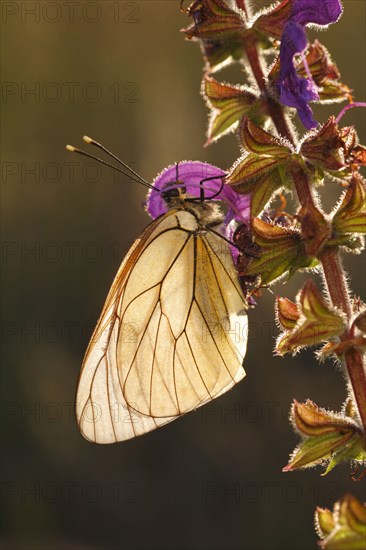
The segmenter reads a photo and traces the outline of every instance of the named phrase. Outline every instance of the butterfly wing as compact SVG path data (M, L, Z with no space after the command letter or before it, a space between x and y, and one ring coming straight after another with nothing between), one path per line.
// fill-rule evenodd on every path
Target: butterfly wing
M125 440L150 431L213 399L230 388L245 375L242 364L246 349L247 323L242 292L240 288L228 244L216 234L199 230L196 217L190 211L170 211L150 224L133 246L119 269L85 356L77 392L77 417L80 430L87 439L101 444Z

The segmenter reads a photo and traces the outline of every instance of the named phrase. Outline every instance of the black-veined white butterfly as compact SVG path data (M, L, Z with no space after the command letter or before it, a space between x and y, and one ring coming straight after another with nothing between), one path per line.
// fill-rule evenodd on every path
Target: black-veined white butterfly
M85 355L77 388L76 409L77 422L82 435L90 441L103 444L126 440L153 430L212 400L227 391L245 376L243 365L247 342L247 326L246 303L236 272L229 241L219 230L226 217L215 200L223 198L232 210L236 208L231 198L231 188L225 195L223 191L224 172L208 164L196 162L182 162L168 168L150 185L105 148L90 138L84 137L85 141L104 150L129 172L132 179L150 187L147 209L155 218L136 240L118 270ZM66 146L70 150L90 155L72 146ZM237 209L233 216L241 214Z

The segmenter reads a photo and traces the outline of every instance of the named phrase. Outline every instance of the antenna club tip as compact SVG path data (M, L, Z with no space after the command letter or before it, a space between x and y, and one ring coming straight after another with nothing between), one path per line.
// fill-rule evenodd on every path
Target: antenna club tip
M68 144L67 146L66 144L66 148L68 151L75 152L76 150L77 149L73 146Z
M84 141L89 144L93 142L94 140L88 136L86 135L84 135L83 138Z

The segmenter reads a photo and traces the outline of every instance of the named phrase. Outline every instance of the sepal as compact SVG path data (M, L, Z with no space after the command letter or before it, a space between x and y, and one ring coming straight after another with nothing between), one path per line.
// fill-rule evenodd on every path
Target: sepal
M336 523L333 513L328 509L324 509L317 507L315 515L315 524L316 530L320 538L324 538L330 534L335 527Z
M362 234L366 233L366 192L364 180L361 176L354 175L347 190L343 196L338 207L333 215L332 222L334 236L339 243L342 244L342 237L346 236L350 233Z
M340 501L336 502L332 511L318 507L315 513L315 527L320 539L319 546L325 550L365 550L366 530L366 504L362 503L350 493L344 496Z
M235 164L230 171L226 179L227 183L231 185L235 185L238 192L240 188L238 184L246 183L251 180L255 180L259 178L269 171L273 169L280 164L277 159L269 156L260 156L253 153L246 155Z
M301 222L301 234L304 241L306 254L317 257L327 242L331 234L331 227L323 215L315 206L312 200L304 202L296 217Z
M273 157L279 160L284 160L289 158L291 154L290 148L277 138L257 125L248 117L246 117L240 126L238 135L242 146L245 150L258 155L265 155Z
M324 358L334 354L340 357L344 356L346 352L352 349L356 349L363 353L366 348L366 337L362 336L358 336L356 337L348 338L339 342L331 342L327 344L319 351L318 355L321 360Z
M345 157L343 147L343 143L334 117L330 117L326 123L314 134L313 132L302 144L300 151L301 154L316 165L320 165L324 170L336 171L345 167Z
M236 31L240 31L244 29L244 21L240 13L230 8L224 0L194 0L185 11L192 17L193 23L188 27L182 30L189 38L197 38L202 39L206 38L215 39L218 33L229 34Z
M345 325L344 315L333 308L326 303L313 281L309 279L297 296L297 307L299 315L296 325L291 329L280 335L276 345L276 351L280 356L290 352L294 352L303 347L311 345L316 345L324 341L339 335L344 331Z
M280 326L285 330L292 330L298 322L300 315L300 313L296 304L287 298L277 297L276 302L276 318Z
M244 86L234 86L221 83L209 76L205 76L203 82L202 91L208 107L212 109L207 136L206 146L217 140L222 136L236 128L242 117L250 112L257 99L256 95Z
M293 6L293 0L283 0L278 4L274 4L258 16L253 24L253 29L265 36L270 36L275 39L280 40L283 32L284 27L290 16Z
M302 468L306 468L326 463L327 467L323 475L325 475L339 463L345 460L364 460L366 456L363 434L355 421L343 414L325 410L309 400L304 403L300 403L295 400L291 411L290 418L294 428L301 436L303 440L294 451L288 464L282 470L286 472Z
M243 54L242 42L245 29L245 22L241 13L232 9L222 0L194 0L187 9L183 10L191 16L193 20L192 24L182 30L187 36L190 39L200 40L207 64L212 73L223 66L241 58Z
M226 179L227 183L235 188L238 193L244 194L251 193L251 217L253 218L259 215L274 197L278 193L284 188L289 187L286 168L292 153L289 147L251 121L248 117L244 117L240 125L238 134L245 153L232 167Z
M260 252L260 257L251 259L247 269L247 275L259 276L262 285L268 285L287 273L291 276L299 269L314 267L317 265L317 260L306 255L304 249L304 245L300 235L297 231L277 225L268 223L258 218L254 218L252 225L252 231L255 243L259 246Z
M351 169L355 170L362 166L366 166L366 147L360 144L358 136L354 126L347 127L343 127L339 129L339 135L342 141L344 151L347 165L351 167Z
M332 176L340 178L350 175L361 167L366 165L366 148L359 144L358 137L354 127L347 127L339 128L334 116L331 116L321 127L318 131L312 133L304 141L301 146L300 153L313 164L320 167L324 170L330 172Z
M338 102L349 99L352 91L347 86L340 82L340 73L336 65L334 64L328 51L317 39L307 47L306 60L313 79L318 89L319 98L320 102L324 102L329 103ZM306 77L307 74L302 61L297 70L299 75Z
M354 324L361 332L366 333L366 310L363 310L357 315L353 322L353 326Z

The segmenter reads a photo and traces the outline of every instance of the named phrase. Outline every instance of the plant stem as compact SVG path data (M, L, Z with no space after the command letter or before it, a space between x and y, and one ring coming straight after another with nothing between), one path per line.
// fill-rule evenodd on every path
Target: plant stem
M340 259L338 251L333 248L327 248L320 255L320 257L329 294L331 298L333 305L342 310L347 316L348 321L352 316L352 310L344 271Z
M271 117L279 135L286 138L293 144L295 143L295 135L292 128L286 120L282 106L274 101L268 94L266 81L258 51L256 37L249 29L242 43L253 74L262 95L266 99L268 115ZM345 313L349 326L352 315L352 308L344 270L340 258L338 250L327 248L319 256L322 265L324 276L332 304L340 309ZM366 373L361 354L358 350L351 348L345 354L345 363L364 431L366 434ZM308 179L306 172L300 169L293 174L297 193L300 204L310 204L319 209L319 205L315 205ZM350 335L349 327L342 336L340 340L346 340ZM240 0L241 7L246 13L245 0Z
M267 111L273 122L279 135L288 139L288 140L293 146L296 141L295 135L292 129L289 125L286 119L281 105L268 95L266 81L258 52L257 44L257 40L254 34L249 29L243 41L243 46L254 77L261 92L266 99Z
M366 379L366 375L361 354L358 350L352 348L345 353L345 360L348 373L357 405L364 431L365 439L366 437L366 401L365 397Z
M237 7L242 10L245 14L248 19L249 14L248 9L245 3L245 0L236 0Z
M324 276L329 294L334 305L346 313L349 322L352 316L352 310L344 270L341 263L338 251L330 248L324 250L319 257L322 264ZM355 399L365 434L366 434L366 373L361 354L357 349L351 348L345 354L345 361L349 378L351 383ZM345 340L350 337L350 332L348 328L341 337L341 340Z
M338 250L334 248L326 248L318 255L322 265L324 277L332 304L344 312L347 318L349 327L352 316L352 308L346 279L346 275L341 262ZM366 434L366 373L362 358L361 352L355 349L350 349L345 354L345 362L358 410L365 434ZM314 205L314 201L312 195L308 179L306 173L300 169L292 172L298 197L301 204L305 204L308 201ZM350 331L348 327L340 338L342 341L347 340L350 336Z
M348 287L347 286L346 275L341 262L339 253L336 248L325 248L319 255L319 259L322 265L324 277L330 298L333 305L341 310L345 313L349 328L352 315L352 309ZM366 373L361 354L357 349L350 349L345 354L345 362L358 410L365 434L366 434ZM300 168L291 171L300 204L310 203L319 210L319 206L315 205L308 179L306 172ZM350 330L348 327L340 338L343 341L351 337Z

